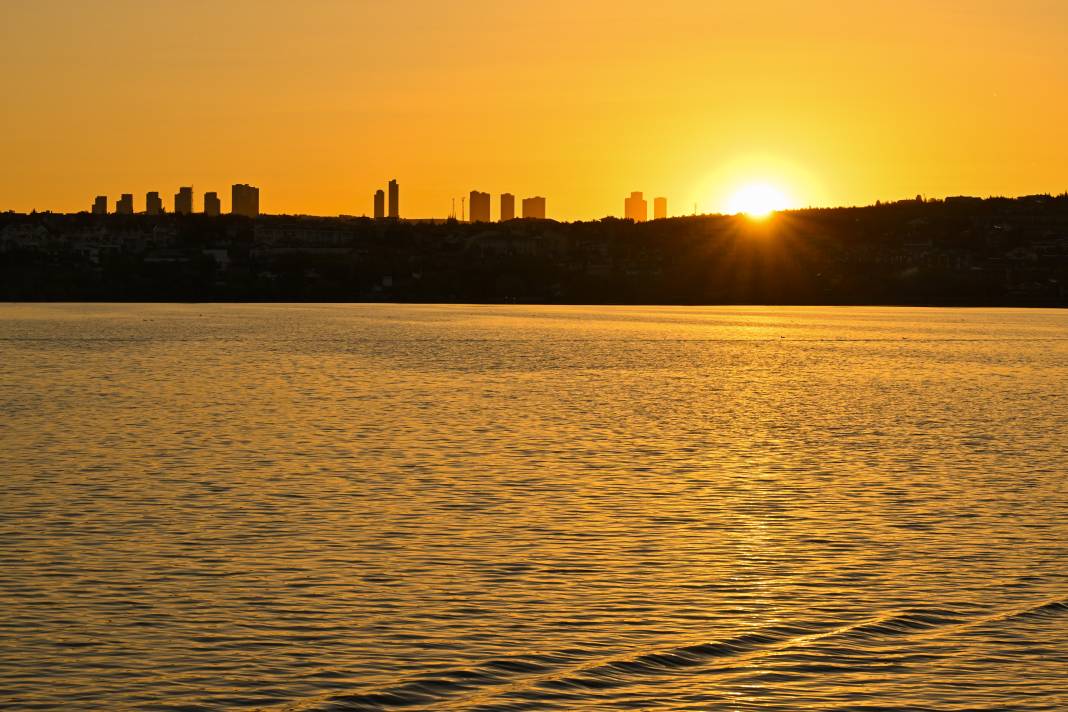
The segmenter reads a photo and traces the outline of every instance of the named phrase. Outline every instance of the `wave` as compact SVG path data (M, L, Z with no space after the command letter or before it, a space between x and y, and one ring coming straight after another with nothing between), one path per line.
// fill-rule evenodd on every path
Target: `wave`
M943 608L890 612L848 623L804 623L770 626L717 641L694 642L603 656L590 651L570 651L558 654L537 654L489 660L476 666L413 679L388 688L362 693L337 695L284 707L289 711L334 710L358 711L403 708L471 709L503 701L568 700L575 703L591 693L622 688L648 681L650 677L673 675L698 669L707 674L739 675L753 672L741 665L763 657L830 645L817 656L799 656L799 664L785 672L763 673L765 682L796 674L857 670L856 653L898 638L921 639L955 634L981 627L1013 621L1057 616L1068 613L1068 597L1060 597L1007 610L976 616L974 610Z

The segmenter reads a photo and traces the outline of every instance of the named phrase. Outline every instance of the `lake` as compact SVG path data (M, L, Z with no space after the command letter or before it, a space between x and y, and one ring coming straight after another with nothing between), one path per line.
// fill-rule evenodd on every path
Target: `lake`
M5 709L310 710L418 709L911 710L1068 710L1068 315L1066 311L884 308L438 306L434 305L0 304L0 703Z

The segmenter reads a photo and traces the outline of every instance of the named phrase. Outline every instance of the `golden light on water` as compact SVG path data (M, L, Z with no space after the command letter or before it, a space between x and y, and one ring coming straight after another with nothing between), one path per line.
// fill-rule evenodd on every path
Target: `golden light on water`
M159 699L174 708L222 711L241 703L258 709L370 708L509 709L519 700L536 709L846 709L907 694L907 709L978 709L991 700L1019 712L1064 709L1068 502L1063 485L1068 349L1066 310L859 307L348 304L0 304L0 393L9 412L0 453L4 570L0 590L7 636L0 650L0 697L12 709L131 709ZM775 240L760 240L764 224L738 218L720 272L695 274L740 290L761 273L792 281L808 262L788 228L808 216L781 214Z

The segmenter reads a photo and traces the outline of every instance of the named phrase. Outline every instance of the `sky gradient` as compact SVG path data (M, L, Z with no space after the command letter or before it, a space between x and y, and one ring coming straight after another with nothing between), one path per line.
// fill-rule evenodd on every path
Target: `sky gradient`
M827 2L664 0L660 2L544 1L281 2L236 0L175 2L7 0L0 5L0 157L0 210L85 210L97 194L133 193L140 212L146 190L160 191L168 210L179 185L194 185L199 210L203 191L218 190L228 210L230 184L245 181L261 187L261 208L267 213L370 214L373 192L394 177L400 181L404 217L445 217L452 199L475 189L492 192L495 218L499 192L547 196L549 217L571 220L622 214L624 197L634 190L667 197L671 215L725 210L734 191L754 180L780 187L794 205L853 205L917 195L1015 195L1068 190L1068 4L1058 0L1007 2Z

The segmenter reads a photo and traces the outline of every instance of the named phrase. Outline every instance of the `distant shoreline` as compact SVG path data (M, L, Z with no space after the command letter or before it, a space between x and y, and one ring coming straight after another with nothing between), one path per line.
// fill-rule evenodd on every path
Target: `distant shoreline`
M864 207L787 211L761 221L739 216L689 216L637 223L616 218L574 223L524 219L493 223L430 222L344 217L261 216L34 214L0 213L0 301L54 302L267 303L386 303L736 306L741 305L1068 308L1068 195L1018 198L915 200Z

